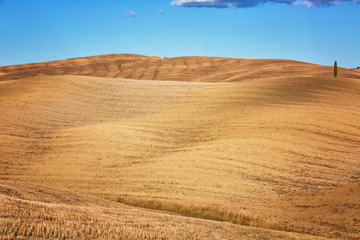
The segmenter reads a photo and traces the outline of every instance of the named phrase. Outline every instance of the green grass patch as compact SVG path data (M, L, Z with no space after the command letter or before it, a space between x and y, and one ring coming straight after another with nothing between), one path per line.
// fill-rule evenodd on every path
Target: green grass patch
M298 233L302 233L300 232L295 230L282 227L270 227L270 229L280 231L291 232Z
M142 200L126 198L113 198L108 200L110 200L124 204L137 207L159 210L175 213L182 215L187 216L205 219L225 222L229 222L240 225L257 227L266 228L274 230L290 232L297 232L291 229L285 228L279 225L275 220L269 221L260 218L247 215L243 213L237 213L214 207L210 207L186 206L178 204L161 202L150 200Z

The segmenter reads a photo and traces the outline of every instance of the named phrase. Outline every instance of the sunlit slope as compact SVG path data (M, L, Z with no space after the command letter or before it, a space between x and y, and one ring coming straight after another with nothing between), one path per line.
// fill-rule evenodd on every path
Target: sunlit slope
M196 83L157 81L138 81L102 78L67 76L39 76L30 78L0 83L0 159L1 178L32 183L91 194L98 196L145 199L199 206L210 206L278 220L289 227L329 237L343 236L354 237L359 236L358 216L359 202L351 202L337 194L329 198L324 208L314 208L323 202L321 196L316 203L307 200L314 199L313 194L335 187L341 188L360 179L360 83L358 79L338 78L277 78L238 83ZM345 187L344 194L356 200L357 192ZM332 202L336 202L337 207L333 208ZM314 211L306 211L307 206Z
M35 76L48 75L70 75L91 76L111 78L155 80L170 80L200 82L225 82L249 81L257 79L288 77L331 77L333 69L330 67L296 61L275 59L245 59L214 57L180 57L170 58L150 57L141 55L129 54L112 54L96 56L70 59L58 61L0 67L0 80L9 80ZM345 77L360 78L360 73L354 70L339 68L339 77Z

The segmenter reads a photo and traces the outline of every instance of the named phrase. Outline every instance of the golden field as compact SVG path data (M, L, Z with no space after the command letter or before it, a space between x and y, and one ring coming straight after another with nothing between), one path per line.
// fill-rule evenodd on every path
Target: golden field
M291 229L303 233L332 238L360 239L360 72L355 70L339 69L339 78L333 78L331 67L286 60L241 59L202 57L161 58L126 54L128 55L107 55L42 63L0 67L0 230L0 237L11 238L16 234L20 238L65 238L184 239L316 239L317 237L298 233L270 230L265 228ZM249 217L249 225L263 228L246 227L224 222L207 220L155 210L128 206L105 199L120 199L129 204L147 207L139 203L158 203L162 206L180 206Z

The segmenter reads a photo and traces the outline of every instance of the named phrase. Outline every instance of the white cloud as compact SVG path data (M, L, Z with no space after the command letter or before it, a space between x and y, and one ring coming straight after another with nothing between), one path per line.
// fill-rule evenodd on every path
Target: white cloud
M201 3L210 4L214 3L215 0L175 0L171 2L170 5L176 6L180 6L188 4L192 4Z
M169 4L173 6L192 7L198 7L221 8L227 8L231 7L240 8L245 8L252 7L269 2L278 3L292 4L294 6L305 6L311 8L325 6L336 5L342 2L347 2L360 3L360 0L174 0Z
M171 2L170 5L175 6L194 7L205 7L224 8L233 7L234 5L233 0L228 1L216 0L175 0ZM248 0L244 0L246 1Z
M135 17L140 16L138 14L132 11L127 11L124 15L124 16L129 17Z
M313 3L309 1L305 0L301 1L296 1L292 4L295 6L305 6L309 8L313 8L315 7Z

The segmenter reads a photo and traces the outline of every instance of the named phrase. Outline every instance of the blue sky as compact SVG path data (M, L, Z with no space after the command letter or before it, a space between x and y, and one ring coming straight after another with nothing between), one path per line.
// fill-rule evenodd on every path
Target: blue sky
M148 0L125 1L121 0L0 0L0 66L112 53L134 53L147 55L172 57L181 56L217 56L247 58L276 58L297 60L326 65L332 65L335 59L340 66L350 68L360 66L360 1L306 0Z

